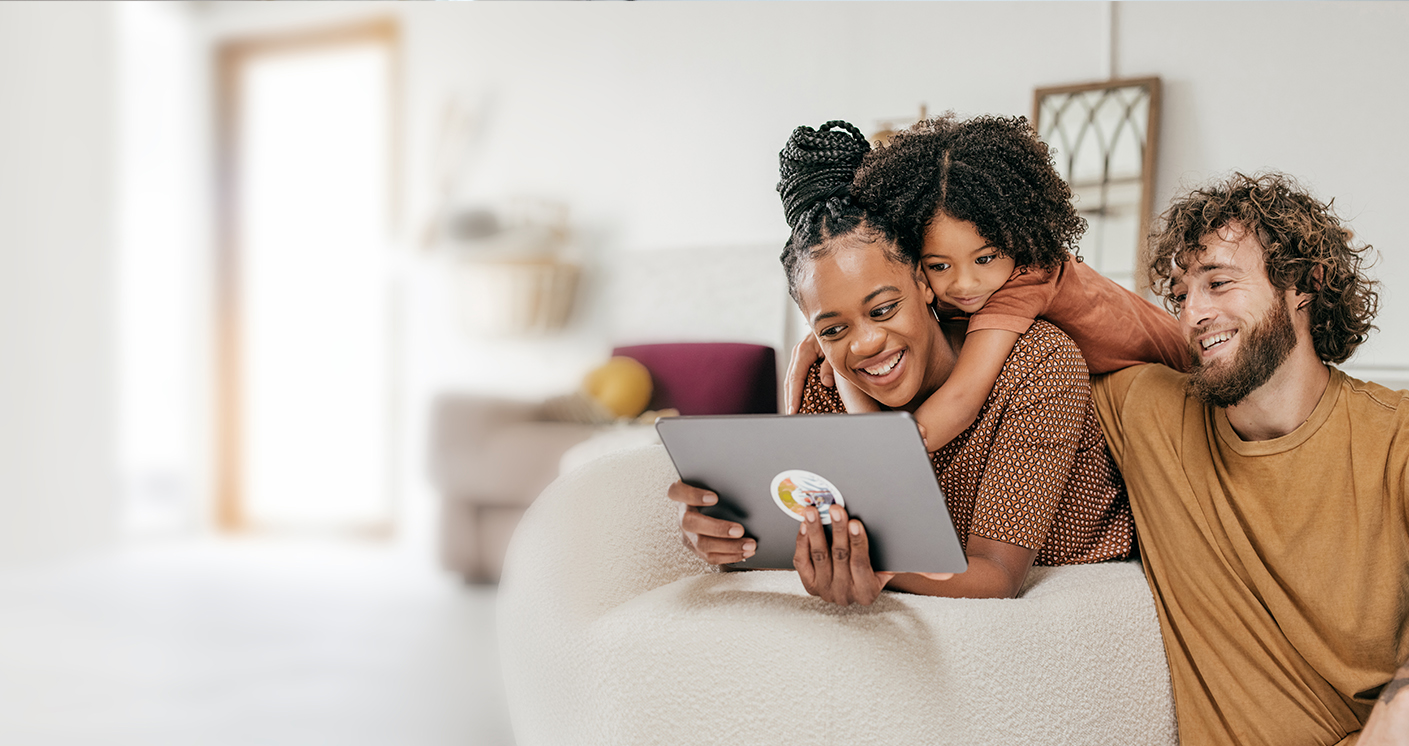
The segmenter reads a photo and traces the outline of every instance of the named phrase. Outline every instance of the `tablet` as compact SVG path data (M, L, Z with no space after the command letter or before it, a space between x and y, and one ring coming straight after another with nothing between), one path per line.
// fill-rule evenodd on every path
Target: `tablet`
M967 560L914 418L904 411L860 414L691 416L660 419L655 426L683 482L715 492L721 501L701 510L707 515L741 523L759 545L753 557L730 566L737 568L790 568L804 505L817 506L824 522L830 523L825 507L835 501L866 525L873 569L898 572L964 572Z

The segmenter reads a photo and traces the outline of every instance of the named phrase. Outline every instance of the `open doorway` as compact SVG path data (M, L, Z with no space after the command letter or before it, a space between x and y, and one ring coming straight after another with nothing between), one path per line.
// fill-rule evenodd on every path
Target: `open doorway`
M392 414L389 243L394 216L393 188L398 34L392 21L379 21L326 31L231 41L218 48L220 243L218 263L216 522L224 530L259 529L386 533L392 528Z

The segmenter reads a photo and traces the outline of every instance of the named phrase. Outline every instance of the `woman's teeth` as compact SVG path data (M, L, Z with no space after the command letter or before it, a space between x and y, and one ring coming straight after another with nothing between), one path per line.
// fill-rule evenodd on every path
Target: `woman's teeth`
M881 364L868 368L862 369L867 373L874 376L883 376L889 373L898 363L903 355L903 351L897 353Z

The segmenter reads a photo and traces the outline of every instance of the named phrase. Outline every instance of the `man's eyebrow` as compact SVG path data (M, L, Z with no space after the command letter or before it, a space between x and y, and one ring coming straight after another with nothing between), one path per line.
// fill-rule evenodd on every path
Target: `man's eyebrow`
M1220 263L1207 263L1189 269L1184 272L1179 279L1185 278L1191 275L1201 275L1210 272L1221 270L1228 270L1237 269L1233 265Z

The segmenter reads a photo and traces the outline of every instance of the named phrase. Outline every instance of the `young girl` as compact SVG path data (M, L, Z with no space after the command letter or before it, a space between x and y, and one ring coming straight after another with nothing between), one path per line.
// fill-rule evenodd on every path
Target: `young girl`
M1023 118L981 117L960 122L950 115L918 124L895 137L890 146L869 152L855 178L852 193L895 231L900 249L920 263L934 292L938 315L969 315L968 336L952 377L915 412L929 451L937 451L974 423L1018 337L1039 317L1058 326L1077 342L1093 375L1147 362L1159 362L1183 371L1189 364L1188 348L1173 316L1086 266L1076 255L1076 242L1087 226L1070 203L1071 191L1054 169L1048 149ZM873 411L878 405L839 376L838 389L849 411ZM798 378L818 355L815 339L799 344L790 378ZM898 360L885 360L855 373L861 378L883 377Z

